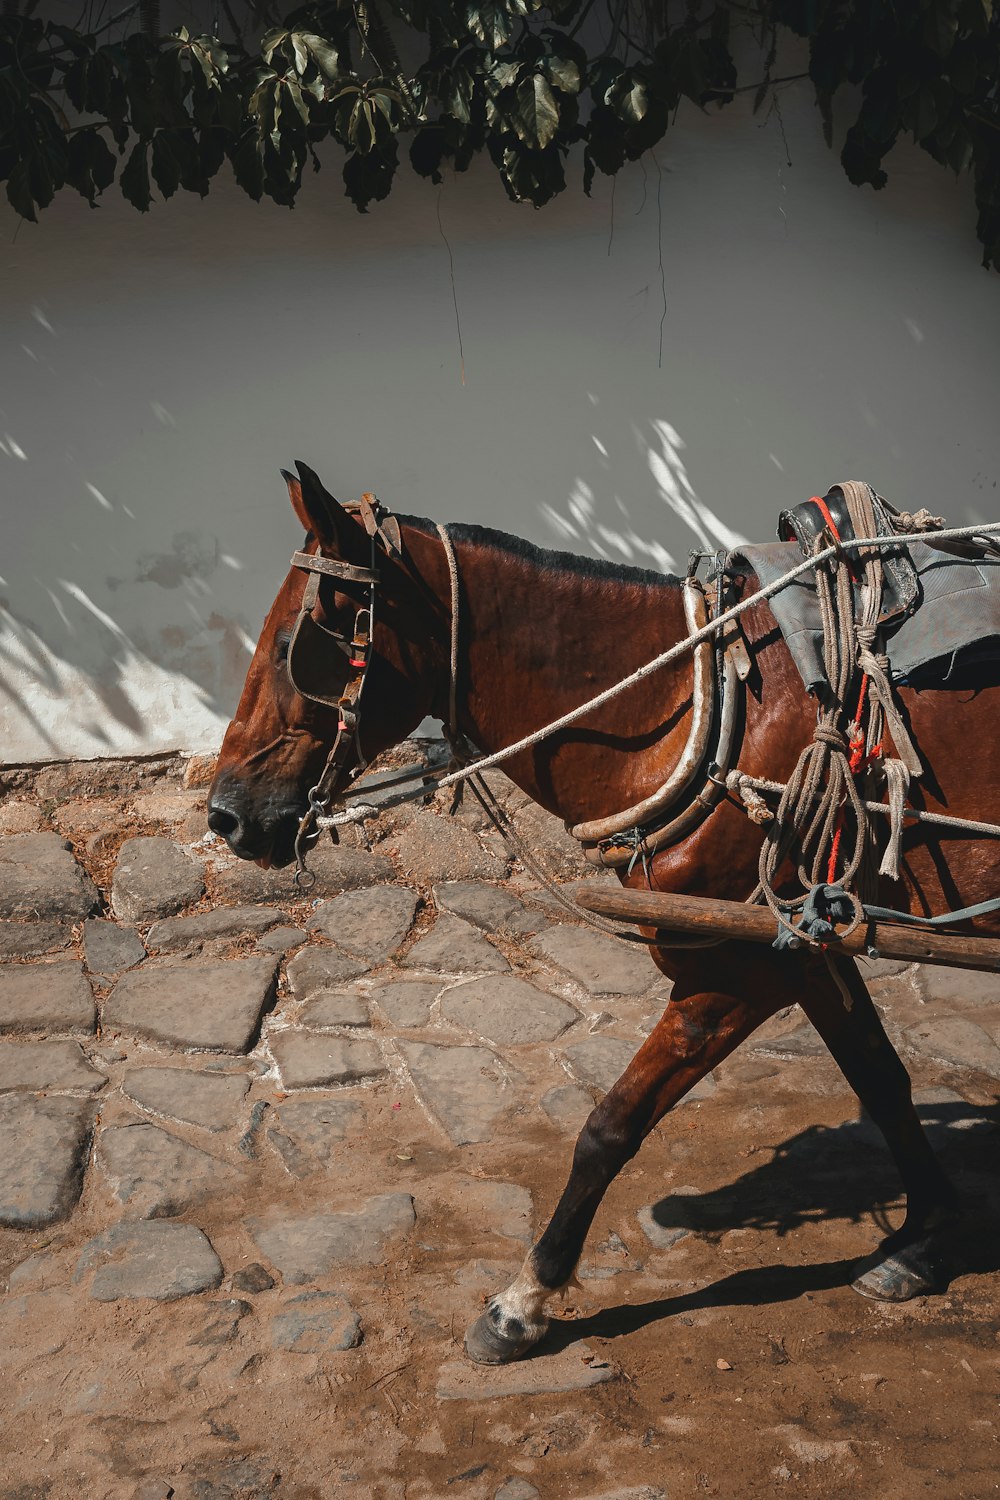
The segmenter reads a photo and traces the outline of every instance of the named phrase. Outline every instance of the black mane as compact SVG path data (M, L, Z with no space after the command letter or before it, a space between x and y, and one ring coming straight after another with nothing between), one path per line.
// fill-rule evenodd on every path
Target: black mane
M570 573L599 580L640 584L650 586L676 585L680 581L677 576L606 559L594 558L569 552L540 547L523 538L495 529L471 523L448 523L448 533L455 541L477 544L520 559L546 570ZM433 532L433 524L424 518L398 515L398 521L426 532Z

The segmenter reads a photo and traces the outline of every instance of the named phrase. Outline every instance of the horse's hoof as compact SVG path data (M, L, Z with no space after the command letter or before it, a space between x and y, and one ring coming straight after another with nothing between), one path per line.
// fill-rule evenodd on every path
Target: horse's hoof
M901 1302L932 1293L939 1289L942 1279L925 1246L914 1246L887 1255L878 1251L860 1264L860 1273L852 1283L853 1289L862 1296L874 1300Z
M470 1326L465 1335L464 1346L469 1359L480 1364L499 1365L517 1360L538 1342L538 1337L523 1333L519 1336L509 1336L498 1329L487 1310Z

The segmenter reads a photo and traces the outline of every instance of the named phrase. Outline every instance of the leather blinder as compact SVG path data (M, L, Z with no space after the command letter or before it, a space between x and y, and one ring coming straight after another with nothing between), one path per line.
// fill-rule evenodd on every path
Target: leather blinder
M343 684L331 684L331 676L339 676L335 669L331 672L329 648L332 643L342 653L349 656L353 648L344 637L325 630L308 612L302 611L293 630L286 661L287 675L294 690L302 696L333 708L337 708L343 689Z

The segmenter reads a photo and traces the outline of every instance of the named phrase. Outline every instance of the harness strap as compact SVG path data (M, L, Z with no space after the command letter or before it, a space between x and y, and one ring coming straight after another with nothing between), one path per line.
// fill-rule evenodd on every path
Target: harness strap
M314 574L321 574L371 586L378 582L378 572L372 568L365 568L346 563L338 559L329 558L320 554L312 554L297 550L291 558L291 565Z
M932 927L944 926L972 919L989 914L1000 909L1000 897L995 897L971 906L930 917L902 912L865 903L864 907L865 915L875 919L909 926Z

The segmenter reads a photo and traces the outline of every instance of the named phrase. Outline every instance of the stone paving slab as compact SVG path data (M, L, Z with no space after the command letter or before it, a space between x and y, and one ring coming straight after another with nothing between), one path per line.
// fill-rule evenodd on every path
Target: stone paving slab
M0 965L0 1033L23 1035L38 1033L93 1033L96 1023L96 1007L91 987L78 960L32 965Z
M90 1294L97 1301L148 1299L159 1301L172 1300L216 1288L222 1283L222 1265L210 1242L201 1230L190 1224L159 1221L120 1222L90 1241L78 1259L74 1280L80 1282L93 1270Z
M255 1039L263 1013L273 1001L276 991L277 959L262 957L203 963L185 962L172 967L146 968L130 972L120 980L105 1003L103 1021L104 1032L122 1031L182 1048L240 1053L247 1051Z
M333 1035L296 1030L276 1032L270 1039L270 1048L278 1067L283 1087L290 1090L350 1084L372 1079L386 1074L388 1070L378 1046L373 1041L348 1039Z
M107 1076L92 1066L76 1041L68 1040L0 1042L0 1093L50 1090L92 1093L102 1088L107 1081Z
M7 798L0 806L0 834L5 835L30 833L39 829L42 821L42 810L37 804L21 799Z
M142 1066L127 1069L122 1085L123 1093L142 1107L154 1113L215 1132L234 1126L251 1082L246 1073L193 1072L181 1067Z
M403 960L404 966L449 974L503 972L509 971L510 966L507 960L483 935L479 929L459 918L447 913L438 917L432 929L411 947Z
M334 1168L337 1159L336 1146L345 1139L360 1135L364 1124L364 1109L359 1099L343 1097L307 1097L282 1101L268 1130L268 1140L278 1152L287 1170L295 1177L304 1177L317 1170Z
M156 922L150 927L147 937L148 948L161 952L176 952L196 943L219 939L262 935L287 920L285 913L279 909L259 906L239 906L235 907L221 907L184 917L172 917Z
M336 1028L366 1028L370 1026L371 1020L366 999L356 992L319 991L304 1005L299 1018L305 1027L316 1030Z
M358 977L365 972L365 965L326 944L313 944L304 948L287 964L286 973L289 985L296 999L307 999L316 992L329 989Z
M409 1194L396 1192L372 1197L354 1211L295 1217L286 1214L248 1221L250 1232L262 1254L274 1265L287 1284L305 1284L327 1275L337 1265L377 1265L384 1259L388 1243L411 1231L416 1221L413 1199Z
M0 918L31 919L79 920L93 913L99 907L99 895L92 881L74 857L69 843L58 835L48 832L0 837Z
M271 1327L271 1344L273 1348L304 1354L322 1355L335 1352L342 1352L357 1346L362 1340L361 1320L346 1298L335 1292L316 1291L298 1294L284 1302L274 1316Z
M827 1055L827 1049L820 1035L808 1020L802 1020L799 1024L776 1036L768 1036L758 1041L751 1037L747 1043L749 1051L780 1057L818 1057Z
M0 1098L0 1224L18 1228L38 1228L67 1217L79 1199L94 1113L92 1102L64 1097L36 1098L13 1095Z
M499 1046L521 1046L554 1040L581 1018L573 1006L523 980L507 974L475 979L446 990L441 1000L441 1013L444 1018L485 1040Z
M218 1301L209 1301L202 1305L206 1320L187 1342L189 1347L213 1347L233 1342L238 1336L242 1320L253 1312L250 1302L237 1298L229 1298Z
M153 1218L174 1217L207 1197L231 1190L239 1184L240 1176L231 1166L155 1125L140 1123L103 1128L98 1144L97 1163L110 1184L115 1201L124 1206L128 1217Z
M589 1345L582 1341L577 1341L557 1352L551 1352L510 1365L494 1367L478 1366L468 1361L448 1361L440 1368L436 1388L437 1398L441 1400L491 1401L510 1396L532 1396L585 1390L618 1377L618 1370Z
M257 951L264 952L272 952L282 955L306 942L307 938L306 930L297 926L282 925L272 929L261 937L256 944Z
M590 1094L583 1088L575 1084L556 1085L545 1093L540 1102L541 1107L555 1127L565 1133L576 1137L594 1107L594 1102Z
M102 918L90 918L83 923L83 940L87 968L92 974L109 977L115 976L133 967L146 958L146 950L137 932L133 929Z
M980 1071L995 1079L1000 1079L1000 1048L983 1028L968 1020L953 1016L945 1016L916 1023L905 1031L906 1041L921 1053L952 1066Z
M72 940L72 929L68 923L48 921L41 922L27 921L0 921L0 960L38 957L67 948Z
M464 1174L454 1179L446 1179L439 1185L444 1197L454 1197L457 1213L472 1220L474 1232L481 1233L485 1230L529 1245L532 1239L533 1209L531 1193L523 1186L516 1183L472 1177Z
M637 1213L637 1220L647 1241L655 1250L668 1251L692 1233L693 1226L685 1220L683 1197L693 1195L696 1190L680 1188L672 1191L670 1199L643 1206Z
M943 1001L951 1005L974 1007L983 1006L994 1008L1000 1007L1000 974L974 971L943 966L923 966L917 972L918 989L925 1002Z
M566 1047L564 1054L575 1076L583 1083L606 1093L622 1074L637 1050L639 1044L604 1035L593 1035Z
M501 930L519 936L531 936L546 926L546 919L535 911L531 911L513 894L492 884L481 881L441 881L433 886L432 894L437 910L451 912L491 934Z
M391 835L387 843L395 855L401 869L418 884L426 887L441 879L463 880L504 879L508 860L485 848L471 831L456 819L443 818L430 809L421 809L400 832Z
M591 995L643 995L660 976L648 953L632 949L605 934L568 924L557 924L536 936L528 946L535 955L564 969Z
M396 869L384 855L354 848L345 843L334 845L324 842L310 852L307 866L316 879L310 895L315 898L393 881ZM220 850L213 874L213 887L222 900L245 903L286 903L296 898L291 868L263 870L251 862L237 860Z
M497 1118L513 1101L513 1093L501 1064L491 1051L482 1046L445 1046L401 1040L398 1045L419 1096L454 1144L462 1145L491 1140Z
M379 984L370 992L393 1026L403 1029L418 1029L427 1025L432 1007L442 984L440 976L430 979L412 979Z
M112 880L111 903L115 916L126 922L143 923L170 916L199 899L204 890L202 867L170 839L157 836L129 838L121 847Z
M398 948L412 925L419 898L418 893L408 887L385 885L347 892L318 906L309 922L310 930L319 932L354 957L371 964L377 964L389 958Z

